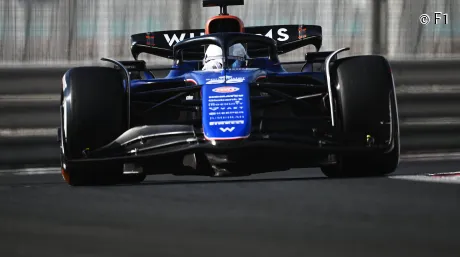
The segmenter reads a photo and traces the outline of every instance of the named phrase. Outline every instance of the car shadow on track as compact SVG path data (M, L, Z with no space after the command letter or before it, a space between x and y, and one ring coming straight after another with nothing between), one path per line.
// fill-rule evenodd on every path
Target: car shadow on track
M239 183L237 184L244 183L270 183L289 182L310 181L335 180L339 180L334 178L320 177L288 177L286 178L270 178L248 179L227 179L229 178L224 179L206 180L176 180L154 181L145 181L141 183L135 184L123 184L111 185L116 187L123 186L156 186L179 185L193 185L200 184L198 185L213 184L226 184ZM357 178L346 178L349 179L359 179ZM347 180L345 179L339 179L342 180Z
M61 181L59 182L12 182L0 183L0 187L19 188L29 187L46 186L54 186L63 184L67 183L65 181Z
M339 178L317 177L294 177L272 178L249 178L249 176L240 177L212 178L197 180L196 178L193 180L154 180L155 176L151 176L153 180L149 180L139 183L130 183L108 184L103 185L99 184L83 186L79 186L76 188L87 187L128 187L151 186L185 185L201 185L212 184L257 183L269 183L290 182L313 181L356 180L367 178ZM4 183L0 183L0 187L20 188L29 187L56 186L66 184L66 182L61 180L62 181L30 181L26 182L22 181L13 181ZM372 177L375 178L388 178L385 176L381 177Z
M322 180L331 179L326 177L295 177L273 178L251 178L248 176L234 177L216 178L212 178L197 180L198 179L182 180L154 180L156 176L151 176L152 180L148 180L140 183L128 183L110 184L110 183L102 185L103 184L98 184L83 186L78 187L120 187L129 186L133 187L140 186L184 185L203 184L220 184L243 183L259 183L282 182L307 181ZM26 181L15 181L0 183L0 187L24 187L47 186L52 186L66 184L62 179L61 181Z

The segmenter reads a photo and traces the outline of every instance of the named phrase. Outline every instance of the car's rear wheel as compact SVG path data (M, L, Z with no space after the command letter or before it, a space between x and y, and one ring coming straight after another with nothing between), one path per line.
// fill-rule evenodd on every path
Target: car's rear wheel
M398 166L400 156L399 123L396 93L390 66L386 59L380 56L358 56L338 60L333 66L336 73L331 74L336 86L335 94L336 98L337 117L336 122L345 144L351 147L358 146L391 144L386 151L345 153L336 155L337 159L337 164L322 167L323 173L329 177L346 177L381 176L394 172Z
M124 132L127 128L126 98L123 77L119 70L103 67L79 67L68 70L63 78L63 86L61 106L61 164L62 176L67 183L74 186L96 184L116 183L123 179L123 163L114 162L100 163L88 162L80 163L71 162L67 160L79 160L84 158L84 151L98 148L111 142Z

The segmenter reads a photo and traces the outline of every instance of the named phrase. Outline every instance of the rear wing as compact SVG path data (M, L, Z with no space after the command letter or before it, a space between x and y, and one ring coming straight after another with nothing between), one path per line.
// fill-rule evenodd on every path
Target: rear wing
M322 42L322 30L321 26L313 25L278 25L274 26L267 26L245 27L245 33L256 34L266 36L277 41L278 54L284 54L302 47L309 45L314 45L317 51L321 48ZM199 36L205 35L205 29L195 29L193 30L177 30L167 31L149 32L131 35L132 44L131 49L132 54L136 61L140 53L146 53L166 58L172 59L174 45L183 40ZM248 49L248 55L254 58L260 56L260 51Z

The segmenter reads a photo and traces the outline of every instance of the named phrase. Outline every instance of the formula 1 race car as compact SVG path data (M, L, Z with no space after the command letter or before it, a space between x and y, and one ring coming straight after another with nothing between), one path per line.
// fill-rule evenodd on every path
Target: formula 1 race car
M350 48L344 48L328 52L319 52L322 41L322 28L315 25L300 25L245 27L240 19L227 13L227 5L244 5L244 0L203 0L203 7L220 6L221 13L207 21L205 29L151 32L132 35L132 53L135 61L120 61L102 58L115 67L78 67L68 70L63 77L61 99L61 126L58 130L61 152L62 175L69 185L82 185L106 183L135 183L143 181L147 175L158 174L222 176L240 176L266 172L283 171L295 168L319 167L329 177L380 176L393 172L399 164L400 147L398 109L392 72L388 61L382 56L368 55L337 58L338 54ZM312 44L317 52L307 52L300 72L287 72L279 59L279 55ZM174 64L165 78L156 78L152 70L147 68L146 63L138 58L141 52L171 59Z

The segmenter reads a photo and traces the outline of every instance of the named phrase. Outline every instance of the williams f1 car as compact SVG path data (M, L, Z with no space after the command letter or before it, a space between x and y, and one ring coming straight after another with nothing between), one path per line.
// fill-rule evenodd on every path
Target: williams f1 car
M204 29L151 32L132 35L131 52L135 60L121 61L104 58L111 66L71 68L63 75L61 98L61 123L58 133L61 150L62 175L69 185L84 185L94 183L134 183L143 181L147 175L158 174L222 176L240 176L266 172L283 171L295 168L319 167L329 177L380 176L393 172L399 164L400 147L398 114L395 87L389 62L383 56L369 55L338 58L338 54L350 49L344 48L333 51L321 52L322 28L315 25L288 25L245 27L240 18L227 14L227 5L244 5L244 0L203 0L203 7L220 6L220 15L210 18ZM306 53L302 69L297 72L287 72L279 59L279 55L313 44L317 51ZM173 63L166 77L158 78L138 56L143 53L171 59ZM235 46L239 46L240 54L235 54Z

